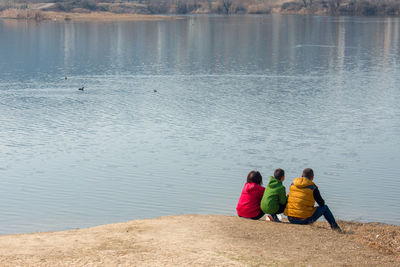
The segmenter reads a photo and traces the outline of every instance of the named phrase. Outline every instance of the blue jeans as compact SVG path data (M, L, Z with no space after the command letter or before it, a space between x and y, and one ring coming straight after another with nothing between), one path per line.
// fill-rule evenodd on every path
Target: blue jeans
M323 205L325 206L321 206L317 207L314 213L311 217L304 219L296 218L292 217L288 217L289 222L295 224L309 224L314 222L320 218L323 215L330 225L332 229L336 229L339 228L332 213L327 205Z

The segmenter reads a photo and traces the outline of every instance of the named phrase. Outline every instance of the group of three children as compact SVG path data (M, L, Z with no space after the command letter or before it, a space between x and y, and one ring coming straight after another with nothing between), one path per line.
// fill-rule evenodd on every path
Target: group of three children
M317 186L313 183L314 175L312 168L303 169L302 177L295 178L289 189L289 195L286 195L286 190L282 183L285 178L285 173L283 169L278 168L270 178L269 182L266 188L262 186L262 175L257 171L252 171L249 173L237 206L238 216L256 220L262 218L266 213L271 221L280 221L276 214L284 213L287 216L290 223L299 224L309 224L315 221L323 215L328 222L333 230L341 231L333 215L321 196ZM313 206L316 201L319 207Z

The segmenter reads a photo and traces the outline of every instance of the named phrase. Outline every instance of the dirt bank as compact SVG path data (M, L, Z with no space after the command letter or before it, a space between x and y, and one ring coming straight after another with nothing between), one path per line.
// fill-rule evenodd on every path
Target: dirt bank
M291 225L287 223L277 223L265 221L253 221L231 216L205 215L184 215L180 216L170 216L146 220L140 220L69 231L0 236L0 266L179 266L186 265L209 266L280 266L284 265L317 266L369 265L390 266L400 266L400 227L381 224L368 224L345 222L339 222L345 233L340 234L329 229L326 222L320 222L310 226Z

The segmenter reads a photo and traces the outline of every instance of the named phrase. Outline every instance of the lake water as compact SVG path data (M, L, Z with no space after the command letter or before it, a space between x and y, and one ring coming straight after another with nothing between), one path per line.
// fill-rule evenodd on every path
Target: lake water
M188 213L236 215L235 208L248 172L257 168L267 182L274 169L280 167L286 170L285 187L307 167L312 167L322 195L338 219L383 222L400 225L400 20L396 18L375 18L269 15L224 17L214 16L186 17L181 20L106 23L96 22L44 22L40 24L0 19L0 234L71 229L136 219Z

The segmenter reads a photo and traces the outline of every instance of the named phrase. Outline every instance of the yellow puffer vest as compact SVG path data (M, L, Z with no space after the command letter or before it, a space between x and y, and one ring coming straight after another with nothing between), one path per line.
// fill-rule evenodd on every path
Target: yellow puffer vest
M313 182L308 179L304 177L298 177L300 178L295 178L290 188L288 200L284 213L287 217L288 216L304 219L312 216L316 209L314 206L315 198L314 200L313 192L316 188L316 186Z

